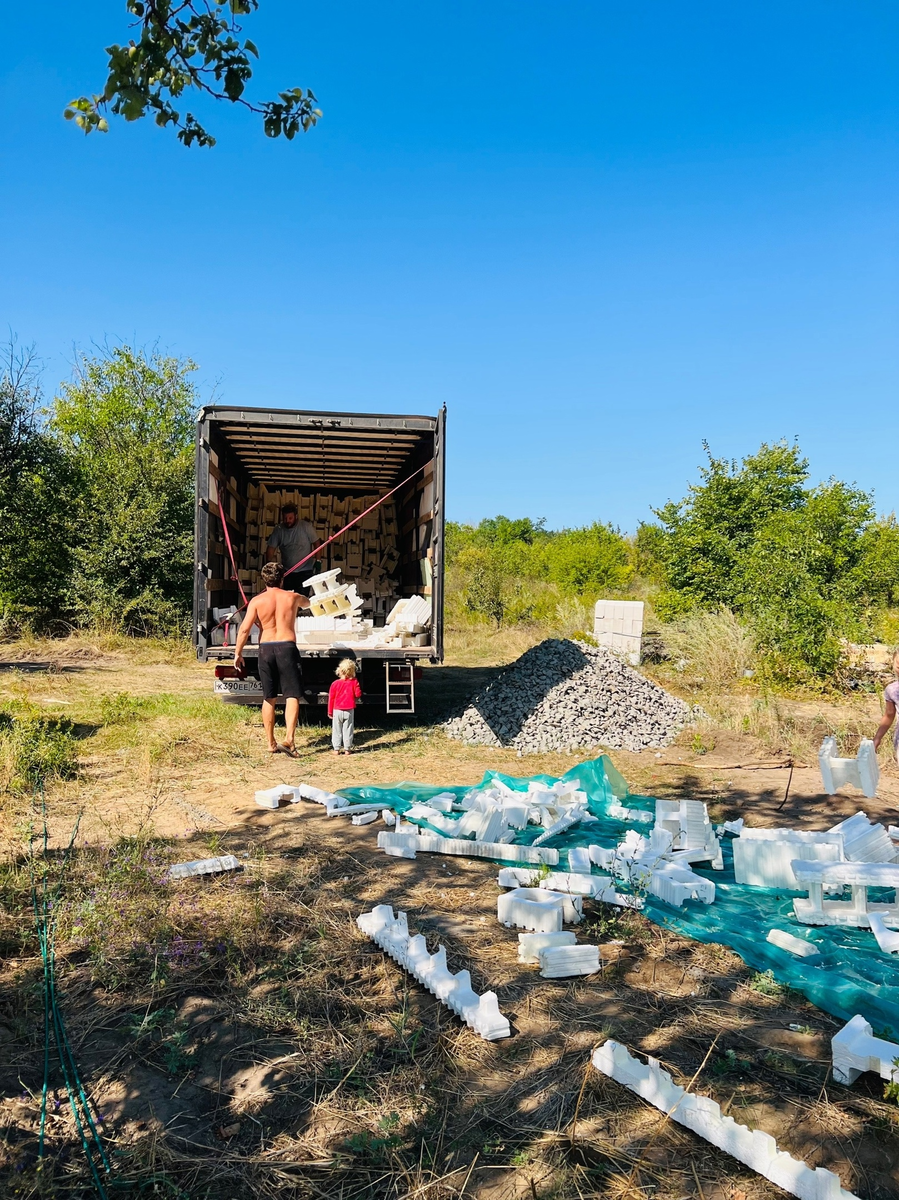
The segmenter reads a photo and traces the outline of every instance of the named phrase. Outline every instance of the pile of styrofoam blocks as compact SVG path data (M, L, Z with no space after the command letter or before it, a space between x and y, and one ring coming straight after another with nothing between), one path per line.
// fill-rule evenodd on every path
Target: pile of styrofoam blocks
M678 802L657 800L656 804L654 829L667 831L672 834L671 861L691 864L706 861L716 870L723 870L723 861L720 843L710 822L706 804L700 801L682 800Z
M581 897L540 887L519 887L498 896L497 905L498 921L507 927L519 927L531 932L519 934L519 962L539 963L541 975L546 978L563 978L594 973L599 970L599 947L588 944L577 945L574 935L562 930L562 923L579 923L583 916Z
M899 1057L899 1045L874 1037L871 1025L860 1015L856 1015L832 1038L833 1076L836 1081L847 1085L853 1083L860 1074L869 1071L875 1072L888 1083L899 1083L899 1066L895 1065Z
M341 584L337 582L341 570L335 569L308 578L303 585L312 589L312 594L309 598L309 610L313 617L333 617L356 614L362 607L363 601L357 594L355 584Z
M841 786L850 785L857 787L869 798L876 797L880 773L880 769L872 739L862 739L856 758L842 758L837 756L837 742L835 736L828 736L823 741L819 751L819 762L824 790L830 796L834 795Z
M674 1082L654 1057L645 1064L631 1055L625 1046L609 1039L595 1051L592 1059L594 1067L605 1075L624 1085L668 1116L801 1200L858 1200L857 1196L843 1189L838 1176L824 1168L813 1168L778 1148L775 1139L761 1130L752 1130L721 1113L720 1106L710 1098L689 1093Z
M433 956L428 953L423 935L410 936L405 912L395 913L390 905L380 905L356 918L359 928L485 1040L494 1040L511 1035L509 1022L499 1011L496 994L491 991L479 996L472 990L469 972L464 970L454 974L448 970L445 948L441 945Z
M796 889L799 885L792 863L798 860L821 863L854 862L892 862L899 859L899 850L883 826L871 821L864 812L860 811L825 831L798 830L786 828L744 828L732 843L736 882L754 886Z
M595 864L615 877L626 880L637 889L644 888L652 895L676 907L681 907L685 900L695 900L709 905L715 898L715 884L682 865L684 853L673 850L673 835L669 830L657 824L647 838L631 830L617 847L611 848L592 846L588 849ZM702 851L707 857L720 855L720 846L716 853L707 847Z

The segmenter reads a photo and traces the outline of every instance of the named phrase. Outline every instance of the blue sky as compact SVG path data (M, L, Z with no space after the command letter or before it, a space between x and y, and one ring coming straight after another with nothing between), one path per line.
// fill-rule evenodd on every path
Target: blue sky
M47 3L3 5L0 26L5 50L0 77L0 326L38 345L48 391L67 375L74 351L107 341L152 346L195 359L201 396L231 403L371 411L449 413L449 516L470 521L493 514L544 516L552 528L604 519L629 530L696 478L705 438L718 456L740 457L765 440L798 437L817 479L835 475L873 490L882 511L897 508L894 450L899 376L899 66L896 56L899 10L893 2L683 3L609 0L308 5L269 0L244 25L263 56L252 92L262 97L296 83L314 88L325 115L317 129L292 143L265 140L256 117L199 102L194 109L220 139L214 150L186 150L146 121L86 139L60 117L67 100L103 86L106 45L129 36L123 0Z

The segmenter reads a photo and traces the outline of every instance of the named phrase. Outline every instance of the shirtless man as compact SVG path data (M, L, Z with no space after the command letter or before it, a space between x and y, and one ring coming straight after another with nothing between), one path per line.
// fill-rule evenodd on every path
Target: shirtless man
M263 690L262 717L270 753L285 753L292 757L298 757L294 744L301 690L301 666L296 641L295 625L298 609L310 607L306 596L282 588L284 569L280 563L268 562L260 573L267 590L251 600L236 639L234 665L241 671L244 666L242 653L255 623L260 626L259 659L259 672ZM287 738L285 743L277 743L274 736L275 720L275 699L281 693L285 698L285 722Z

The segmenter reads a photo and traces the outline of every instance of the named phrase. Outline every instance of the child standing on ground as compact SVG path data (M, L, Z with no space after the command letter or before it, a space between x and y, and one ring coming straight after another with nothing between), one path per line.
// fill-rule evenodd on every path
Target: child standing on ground
M362 696L361 688L356 676L356 663L351 659L345 659L340 662L336 673L338 677L329 689L328 715L332 718L332 741L333 753L339 754L343 745L344 753L351 754L354 736L354 711L356 703Z
M874 736L874 743L875 751L895 720L899 698L899 651L893 655L893 670L896 677L884 690L885 713ZM894 752L899 762L899 725L897 725L893 738L894 744Z

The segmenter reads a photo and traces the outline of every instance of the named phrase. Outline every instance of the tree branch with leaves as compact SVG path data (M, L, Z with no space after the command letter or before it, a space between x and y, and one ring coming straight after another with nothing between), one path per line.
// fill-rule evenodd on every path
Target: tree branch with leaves
M108 131L107 111L132 122L154 113L157 126L174 126L183 145L214 146L215 139L190 111L182 114L176 103L190 91L237 104L262 117L265 135L290 139L314 126L322 115L312 90L297 87L279 93L277 99L253 103L243 95L253 73L252 59L258 58L258 49L250 39L242 39L239 18L257 10L259 0L127 0L127 10L135 19L136 36L126 46L109 45L108 77L102 94L73 99L63 114L86 133Z

